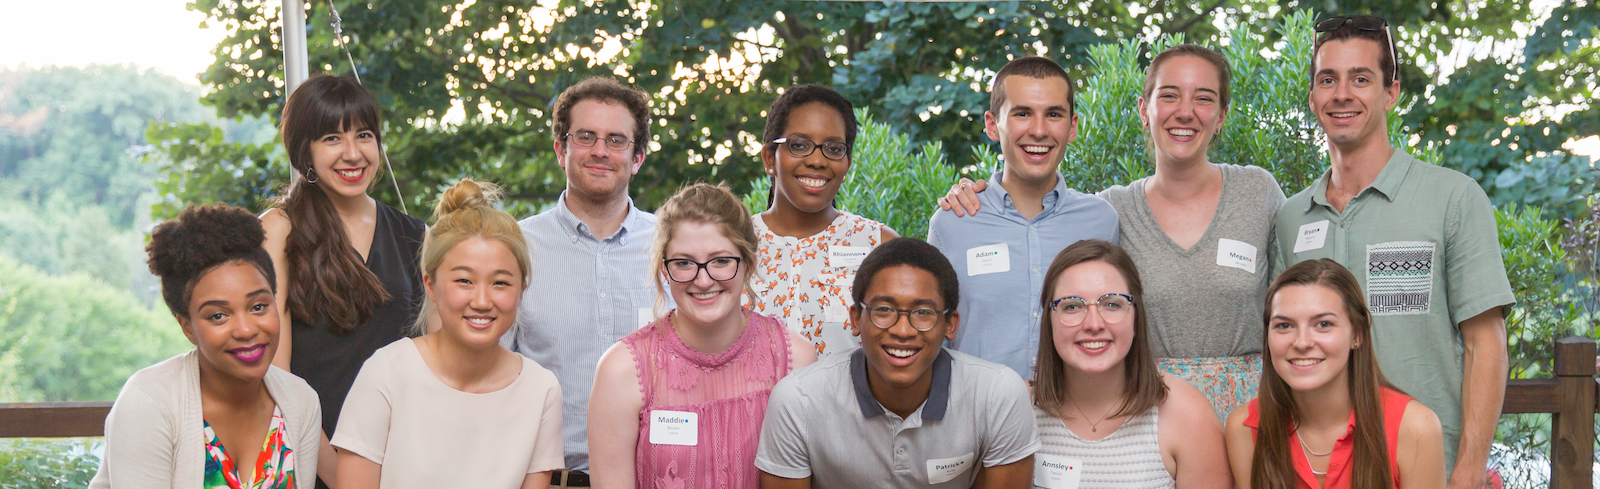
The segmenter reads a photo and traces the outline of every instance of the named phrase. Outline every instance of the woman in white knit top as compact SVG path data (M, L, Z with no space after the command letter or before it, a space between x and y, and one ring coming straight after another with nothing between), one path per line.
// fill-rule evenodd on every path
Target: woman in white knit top
M135 373L124 386L106 420L105 459L91 483L90 488L190 488L243 487L279 489L309 489L314 486L321 417L317 394L301 379L270 365L278 344L279 316L274 300L275 282L271 259L262 247L264 232L257 218L242 209L218 205L185 209L178 217L155 228L148 248L150 269L161 278L163 299L196 349Z

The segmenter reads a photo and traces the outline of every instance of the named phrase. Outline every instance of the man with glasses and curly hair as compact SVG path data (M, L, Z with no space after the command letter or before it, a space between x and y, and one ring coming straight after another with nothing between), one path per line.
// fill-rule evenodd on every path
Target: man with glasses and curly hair
M1272 257L1274 274L1302 261L1329 257L1351 270L1361 280L1373 321L1374 342L1382 369L1396 385L1437 412L1443 425L1450 488L1483 488L1487 457L1501 409L1508 366L1504 318L1514 301L1502 259L1492 205L1476 181L1456 171L1426 163L1391 145L1387 118L1399 99L1398 58L1388 22L1376 16L1333 16L1317 23L1311 70L1309 106L1326 136L1332 168L1304 190L1287 200L1276 216L1275 247ZM1308 450L1327 451L1337 440L1308 440ZM1331 461L1313 459L1312 468Z
M534 259L529 285L525 290L515 327L501 339L503 345L538 362L556 374L563 393L562 420L566 470L553 473L553 487L588 487L587 411L598 359L613 343L651 321L654 295L648 249L654 239L656 217L635 207L627 193L631 179L643 165L650 136L649 95L605 77L585 80L562 91L554 106L554 152L566 176L566 188L553 208L519 222Z

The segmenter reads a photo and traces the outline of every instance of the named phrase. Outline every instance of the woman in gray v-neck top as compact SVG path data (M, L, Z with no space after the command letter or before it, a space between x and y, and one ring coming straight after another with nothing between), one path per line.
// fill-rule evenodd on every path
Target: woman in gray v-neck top
M1144 308L1151 324L1149 340L1162 370L1180 376L1200 389L1223 419L1234 408L1255 397L1261 368L1261 314L1264 294L1270 283L1268 260L1274 215L1286 197L1271 174L1260 167L1210 163L1204 154L1226 115L1229 74L1227 62L1214 51L1191 44L1165 50L1152 60L1140 102L1140 113L1155 161L1156 175L1099 192L1118 210L1121 245L1134 259L1145 288ZM1220 173L1221 187L1214 214L1201 237L1187 249L1179 245L1158 222L1145 194L1153 178L1166 178L1170 186L1199 183L1175 181L1180 178L1212 178ZM1195 171L1197 166L1211 167L1218 171Z

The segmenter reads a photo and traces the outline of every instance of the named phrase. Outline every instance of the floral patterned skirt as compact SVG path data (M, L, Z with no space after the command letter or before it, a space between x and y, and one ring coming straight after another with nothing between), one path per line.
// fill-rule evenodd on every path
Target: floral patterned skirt
M1262 358L1260 354L1249 354L1244 356L1228 357L1169 358L1158 359L1157 364L1161 370L1184 379L1199 389L1210 403L1224 423L1232 410L1247 403L1256 396L1260 381Z

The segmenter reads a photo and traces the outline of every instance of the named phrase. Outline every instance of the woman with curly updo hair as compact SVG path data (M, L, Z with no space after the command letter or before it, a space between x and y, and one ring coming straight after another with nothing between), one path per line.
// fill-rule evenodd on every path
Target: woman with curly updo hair
M147 247L150 270L160 278L163 300L195 349L136 372L125 384L107 418L104 461L89 486L93 488L223 488L310 489L315 483L321 417L317 394L304 381L270 364L278 346L280 324L275 299L277 288L271 259L263 248L264 234L260 221L244 210L219 204L185 209L176 219L157 226Z

